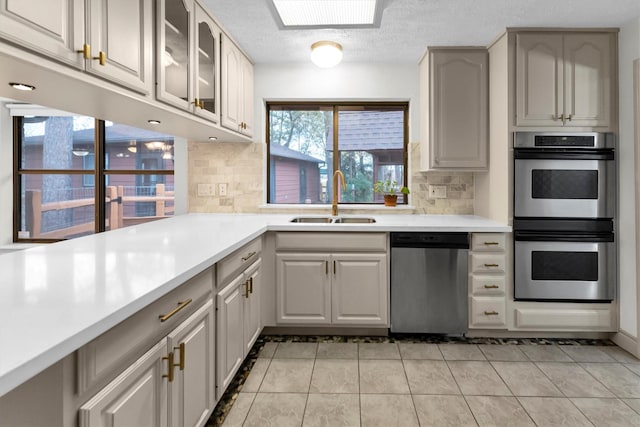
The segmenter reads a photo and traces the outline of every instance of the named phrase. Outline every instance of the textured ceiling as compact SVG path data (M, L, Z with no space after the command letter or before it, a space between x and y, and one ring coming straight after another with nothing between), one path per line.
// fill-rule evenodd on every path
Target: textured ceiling
M272 14L269 0L203 0L217 20L234 38L256 63L305 62L309 60L309 47L315 41L327 39L343 44L345 62L378 62L417 63L427 46L464 45L487 45L507 27L618 27L631 19L640 17L640 0L382 0L384 9L380 29L338 29L280 30Z

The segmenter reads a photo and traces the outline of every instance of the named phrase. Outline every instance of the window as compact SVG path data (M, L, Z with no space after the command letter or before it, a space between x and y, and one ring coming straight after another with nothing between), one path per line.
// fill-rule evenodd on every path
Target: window
M89 117L67 115L34 117L14 116L15 180L14 241L56 241L123 227L162 218L173 214L174 199L173 162L173 137L158 133L94 119Z
M268 153L268 202L274 204L331 204L334 171L341 170L345 176L346 189L338 188L338 203L371 204L383 203L383 195L372 192L375 181L389 179L397 181L400 187L404 186L407 178L407 104L371 103L362 104L348 103L335 104L319 103L267 103ZM408 203L401 193L398 198L398 203Z

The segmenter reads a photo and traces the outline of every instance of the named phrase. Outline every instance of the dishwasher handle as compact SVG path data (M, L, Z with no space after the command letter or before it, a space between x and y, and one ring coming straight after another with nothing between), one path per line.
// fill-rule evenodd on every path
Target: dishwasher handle
M431 233L415 232L395 232L390 234L391 247L418 248L432 248L455 249L469 249L469 237L468 233L454 232L435 232Z

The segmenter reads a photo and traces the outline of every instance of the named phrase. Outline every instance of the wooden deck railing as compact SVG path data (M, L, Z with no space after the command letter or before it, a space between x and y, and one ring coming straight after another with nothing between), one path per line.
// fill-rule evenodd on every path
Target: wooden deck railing
M155 184L155 196L124 196L124 186L107 186L106 191L106 207L105 211L106 221L106 228L111 230L167 217L174 213L174 204L167 205L167 202L174 202L175 191L166 191L164 184ZM95 231L95 221L80 223L46 232L42 232L42 216L44 212L57 211L96 205L93 197L73 200L42 203L42 192L38 190L26 190L25 195L25 213L26 227L30 234L31 238L61 239L70 236L81 234L91 233ZM124 203L155 202L155 216L128 217L124 216Z

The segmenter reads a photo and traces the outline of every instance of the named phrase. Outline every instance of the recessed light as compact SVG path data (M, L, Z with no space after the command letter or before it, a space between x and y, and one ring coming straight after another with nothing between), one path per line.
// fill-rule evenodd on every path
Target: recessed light
M148 120L149 125L150 124L157 125L161 123L161 121L152 119Z
M210 136L208 139L212 141L216 141L218 138L214 136Z
M23 91L32 91L36 89L35 86L30 85L28 84L16 82L12 82L8 84L12 87L12 88Z

